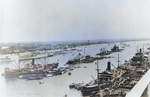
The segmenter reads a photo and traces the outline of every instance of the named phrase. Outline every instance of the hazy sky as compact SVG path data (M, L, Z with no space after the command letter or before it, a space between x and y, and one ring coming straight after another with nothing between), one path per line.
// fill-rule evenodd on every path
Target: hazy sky
M150 38L150 0L0 0L0 42L11 42L34 41L43 41L66 40L83 40L99 39L103 39L138 38Z

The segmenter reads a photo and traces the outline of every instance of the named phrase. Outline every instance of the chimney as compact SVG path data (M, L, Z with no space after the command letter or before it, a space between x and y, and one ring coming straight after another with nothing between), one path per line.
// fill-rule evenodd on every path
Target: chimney
M105 69L110 71L111 69L111 62L107 62L107 69Z
M140 47L140 52L142 52L142 49Z
M34 59L32 59L32 65L34 65Z

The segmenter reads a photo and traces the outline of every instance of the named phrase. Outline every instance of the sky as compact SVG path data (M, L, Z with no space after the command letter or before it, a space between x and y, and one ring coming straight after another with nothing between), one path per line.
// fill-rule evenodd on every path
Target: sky
M18 42L41 41L50 41L73 40L90 40L101 39L99 40L108 39L121 39L144 38L150 38L150 10L149 12L150 6L150 0L0 0L0 42Z

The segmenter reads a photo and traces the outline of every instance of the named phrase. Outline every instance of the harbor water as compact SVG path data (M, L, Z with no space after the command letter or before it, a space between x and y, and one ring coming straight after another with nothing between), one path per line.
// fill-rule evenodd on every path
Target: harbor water
M0 76L0 96L3 97L63 97L66 93L68 97L82 97L81 92L74 89L69 89L69 85L73 83L85 83L89 82L93 79L91 75L95 78L96 78L96 62L92 62L94 63L87 63L77 64L73 66L80 66L80 68L75 68L72 72L71 70L71 75L68 75L68 73L51 77L45 78L41 80L34 80L28 81L21 79L15 78L13 77L7 78L3 76ZM80 55L87 55L96 56L97 53L99 53L101 48L105 48L107 50L111 50L111 49L114 45L115 44L121 48L122 46L123 48L123 44L119 42L115 43L103 44L98 44L86 46L84 46L76 47L80 49L80 50L71 51L67 51L63 54L59 54L52 57L47 57L46 59L46 63L60 62L59 63L59 67L63 67L67 66L66 63L69 59L72 59L80 53L82 54ZM100 70L103 71L106 69L108 61L116 67L118 66L118 53L119 55L119 61L120 59L119 65L123 64L125 61L131 59L137 51L138 48L138 51L141 47L143 52L143 50L147 52L147 49L150 45L147 44L150 43L150 41L132 41L128 42L122 42L124 43L131 46L126 46L122 52L115 52L106 56L111 56L115 58L110 58L99 60L98 61ZM11 62L6 62L8 63L0 63L0 74L4 73L4 69L5 67L14 68L14 67ZM45 58L37 59L36 58L35 63L43 64L45 61ZM27 60L25 61L21 61L20 65L21 64L25 63L26 64L31 62L31 60ZM44 82L43 84L39 84L39 82ZM113 65L112 67L111 65L112 69L114 69Z

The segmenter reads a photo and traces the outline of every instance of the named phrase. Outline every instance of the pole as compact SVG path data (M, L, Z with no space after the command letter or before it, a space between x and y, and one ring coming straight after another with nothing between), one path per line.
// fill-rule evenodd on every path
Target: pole
M45 59L44 57L45 61L45 66L47 66L46 63L46 44L44 45L45 49L44 47Z
M143 53L144 51L144 43L143 45Z
M84 49L84 57L85 55L85 47Z
M97 74L98 86L100 85L99 78L99 63L97 59ZM101 88L99 86L100 95L98 96L103 97L103 94Z
M118 55L118 68L119 66L119 61L120 63L119 58L119 52Z
M21 69L20 66L20 55L18 53L18 63L19 71Z
M99 63L98 65L98 59L97 61L97 80L99 78L98 73L99 75L99 65L98 67Z
M98 59L96 64L97 66L97 70L96 68L97 72L97 76L98 84L99 86L99 64Z

